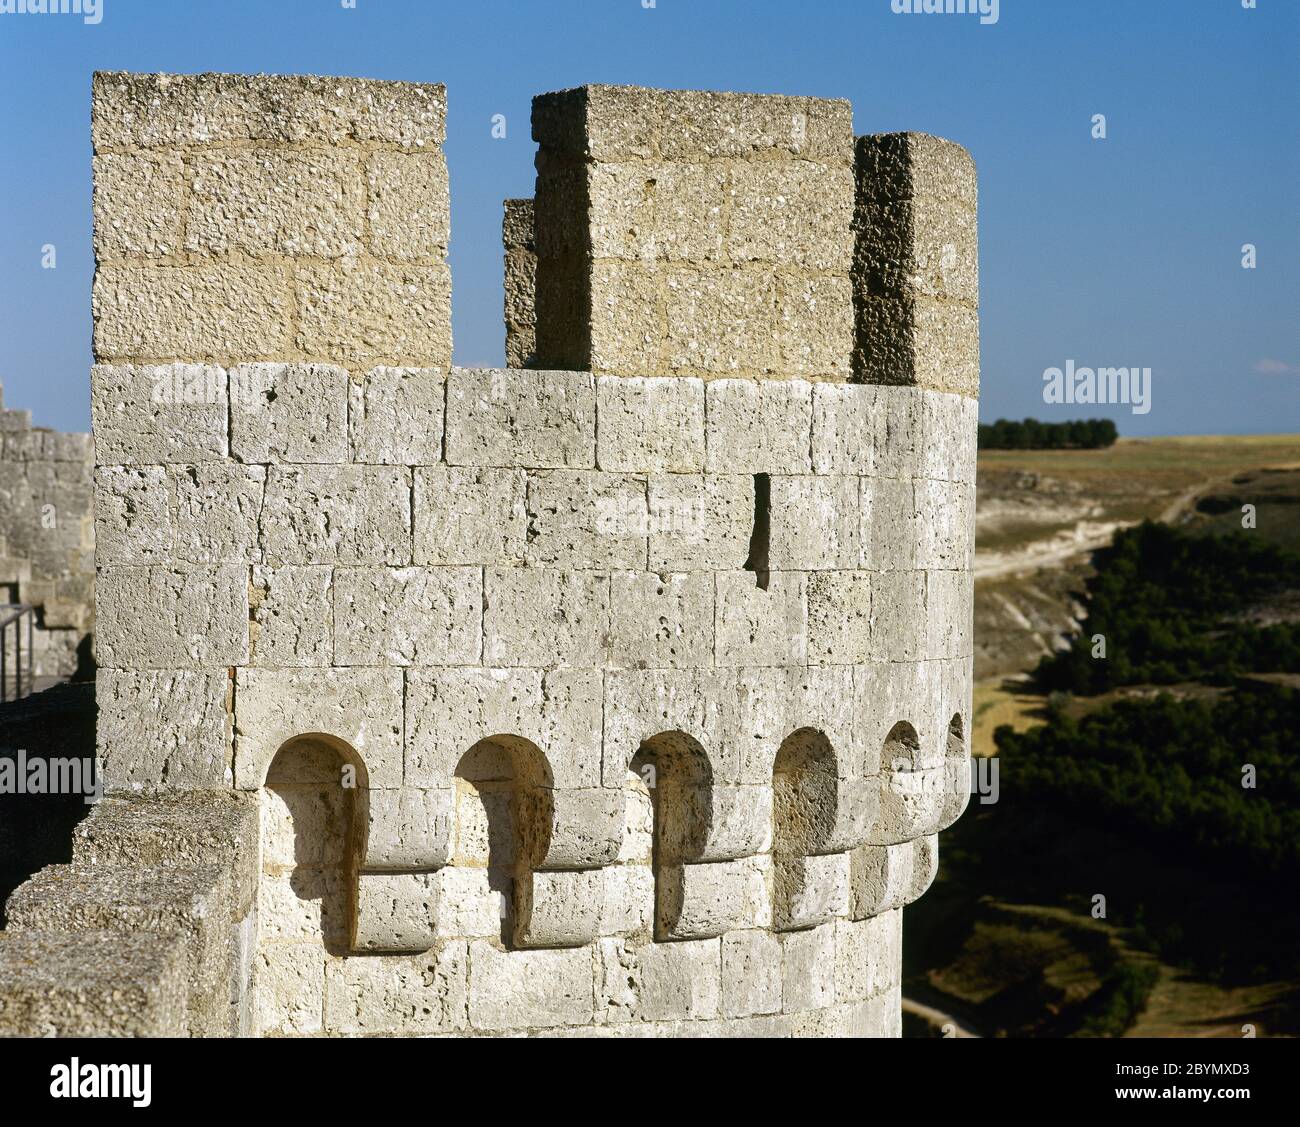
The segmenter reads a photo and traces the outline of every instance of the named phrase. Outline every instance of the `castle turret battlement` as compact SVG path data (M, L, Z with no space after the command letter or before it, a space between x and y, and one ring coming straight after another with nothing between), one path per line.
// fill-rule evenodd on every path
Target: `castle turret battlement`
M188 791L260 809L260 849L220 863L244 875L212 886L235 987L234 1016L211 1016L212 982L191 981L192 1030L221 1025L264 1033L591 1032L898 1033L901 913L937 871L937 836L965 807L969 781L977 286L974 167L957 145L911 134L855 140L845 101L588 86L536 99L537 193L505 214L507 370L452 368L443 88L348 79L97 75L94 116L99 758L119 822ZM42 925L40 877L15 897L27 927ZM93 884L95 867L81 854L71 867Z

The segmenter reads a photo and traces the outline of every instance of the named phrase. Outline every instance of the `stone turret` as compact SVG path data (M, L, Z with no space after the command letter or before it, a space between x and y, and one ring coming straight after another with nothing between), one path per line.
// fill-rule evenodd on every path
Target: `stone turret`
M99 468L99 755L109 793L62 882L84 899L98 880L134 904L164 893L110 845L158 810L184 848L185 894L205 903L203 922L172 929L191 952L188 1028L290 1033L480 1033L518 1031L898 1035L902 911L935 876L938 836L967 802L977 361L974 167L957 146L912 134L854 140L848 103L806 98L588 87L536 99L537 196L506 208L508 370L452 368L443 88L350 79L108 75L95 80L96 238L94 416ZM74 926L44 876L13 897L25 928ZM261 848L221 846L184 826L177 791L238 843L259 808ZM212 1001L231 982L230 1013Z

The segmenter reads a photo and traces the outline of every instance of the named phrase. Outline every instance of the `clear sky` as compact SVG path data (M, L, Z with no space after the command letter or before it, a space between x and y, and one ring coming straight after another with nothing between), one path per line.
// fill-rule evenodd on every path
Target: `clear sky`
M90 77L93 70L323 73L448 84L455 356L458 363L499 365L503 360L500 200L533 193L532 94L592 82L808 94L852 99L857 133L918 129L954 139L971 149L980 170L981 216L983 418L1107 414L1128 434L1300 432L1300 0L1147 0L1000 0L996 24L968 15L894 14L890 0L653 0L522 0L327 0L102 0L102 22L88 26L79 15L0 14L0 369L7 405L32 408L40 425L87 428L91 276ZM1151 367L1152 410L1044 405L1043 372L1072 360L1079 366ZM1093 114L1107 115L1107 139L1091 138ZM1257 269L1241 268L1245 243L1257 246ZM43 245L56 246L57 268L42 269ZM506 115L507 138L493 139L490 121Z

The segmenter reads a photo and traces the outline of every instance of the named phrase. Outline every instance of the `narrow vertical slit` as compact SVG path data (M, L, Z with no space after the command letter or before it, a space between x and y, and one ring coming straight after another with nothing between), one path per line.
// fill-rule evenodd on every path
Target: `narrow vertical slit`
M754 475L754 518L751 536L749 556L745 563L744 569L755 573L759 589L767 590L769 586L770 499L771 495L770 474L762 473Z

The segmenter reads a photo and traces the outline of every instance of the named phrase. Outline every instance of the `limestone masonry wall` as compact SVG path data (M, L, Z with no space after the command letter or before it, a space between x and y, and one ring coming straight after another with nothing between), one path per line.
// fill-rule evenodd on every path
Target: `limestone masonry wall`
M97 543L99 756L108 791L144 805L207 792L260 809L260 842L185 878L213 902L211 934L175 927L223 960L186 961L191 1032L214 1032L212 1000L227 986L234 1026L266 1034L898 1034L902 911L935 877L938 836L968 800L976 383L945 357L973 355L964 324L909 314L878 358L868 332L854 383L855 245L887 247L891 298L906 305L927 283L929 233L921 206L904 207L916 233L891 239L894 210L854 210L855 154L848 104L811 99L589 87L537 99L538 195L505 211L508 349L514 369L451 368L443 88L342 79L98 75L95 82ZM75 881L43 873L10 900L13 919L47 929L102 876L113 903L149 903L153 876L74 857ZM891 199L925 199L930 163L891 163ZM973 278L973 222L954 253Z

